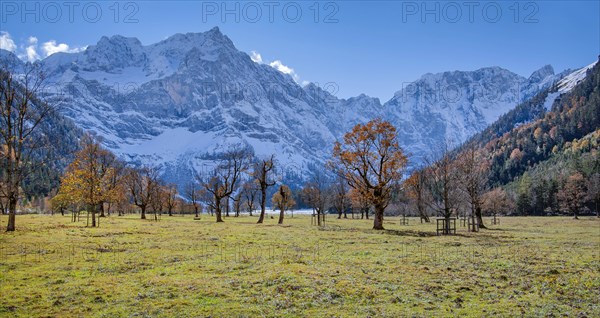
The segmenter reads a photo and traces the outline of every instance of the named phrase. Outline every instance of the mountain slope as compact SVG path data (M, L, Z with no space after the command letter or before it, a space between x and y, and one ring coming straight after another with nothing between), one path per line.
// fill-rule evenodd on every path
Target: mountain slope
M600 63L597 62L571 73L550 88L543 91L530 100L520 105L465 143L464 147L472 147L484 149L488 152L492 163L490 184L495 185L504 185L521 176L525 171L562 153L563 149L571 147L571 143L597 131L600 126Z
M55 89L46 93L60 95L66 99L62 112L84 130L93 130L104 138L105 145L121 157L132 163L162 165L166 178L183 185L193 170L201 172L210 166L215 155L233 143L243 143L253 148L257 155L276 154L283 172L303 173L309 166L325 162L330 156L332 144L354 125L380 116L398 126L402 146L413 155L413 164L429 155L436 144L444 140L459 144L523 101L550 86L562 75L555 75L551 66L546 66L525 78L496 66L468 72L457 71L426 75L397 92L391 100L382 105L378 99L363 95L346 99L337 98L314 84L301 87L290 77L267 65L253 62L247 54L237 50L230 39L215 28L203 33L177 34L159 43L143 46L138 39L119 36L101 38L98 43L79 53L58 53L40 61ZM12 58L7 51L0 56Z

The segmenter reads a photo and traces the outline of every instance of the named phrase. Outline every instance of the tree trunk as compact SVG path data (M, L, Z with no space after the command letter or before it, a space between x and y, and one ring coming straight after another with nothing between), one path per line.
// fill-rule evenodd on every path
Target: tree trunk
M378 230L384 230L383 225L383 220L385 207L384 206L380 204L376 204L375 206L375 210L374 223L373 229Z
M226 211L225 216L227 217L231 216L229 215L230 209L229 203L230 199L229 197L225 197L225 213Z
M172 207L169 207L168 210L168 214L169 216L173 216L172 209Z
M264 220L265 213L266 207L266 188L261 187L261 212L257 224L262 224Z
M105 204L101 203L97 206L100 208L100 213L99 217L105 217L104 205Z
M92 223L92 227L96 227L96 206L92 204L89 207L91 211Z
M7 228L7 232L15 231L16 214L16 210L17 200L11 197L9 200L9 206L8 204L9 210L8 221Z
M217 204L216 207L216 212L215 210L216 218L216 222L224 222L223 218L222 220L221 209L220 204Z
M198 206L196 205L194 205L195 213L195 218L198 218L199 216Z
M365 208L365 217L368 221L369 217L369 208Z
M484 225L482 215L482 210L480 206L478 206L477 208L476 206L475 212L478 224L480 229L486 229L488 228Z
M341 219L342 213L342 211L338 211L338 219Z
M282 207L280 210L280 214L278 222L278 224L283 224L284 216L284 210Z
M427 223L431 222L428 216L425 211L424 206L423 208L422 204L418 204L417 206L420 218L421 223L423 223L424 220Z
M147 207L143 206L139 208L141 208L141 219L146 219L146 208Z
M578 219L578 215L577 211L574 211L574 215L573 219Z

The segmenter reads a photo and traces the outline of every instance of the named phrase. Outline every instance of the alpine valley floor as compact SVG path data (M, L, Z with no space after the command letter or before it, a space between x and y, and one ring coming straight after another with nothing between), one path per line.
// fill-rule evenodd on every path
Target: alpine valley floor
M225 218L225 223L216 224L211 216L203 215L199 221L190 216L163 216L159 221L141 220L136 216L102 218L100 228L85 228L85 217L73 224L68 216L18 215L18 232L0 234L0 316L11 317L282 317L600 317L600 219L589 217L574 220L569 217L502 217L499 225L489 225L490 229L471 234L458 225L457 236L435 236L435 224L422 224L412 217L407 225L400 225L399 218L385 218L386 231L371 231L372 220L360 220L328 218L324 227L311 226L310 215L287 216L284 226L275 225L277 219L267 219L266 224L256 225L256 217ZM0 217L0 229L6 225L7 215Z

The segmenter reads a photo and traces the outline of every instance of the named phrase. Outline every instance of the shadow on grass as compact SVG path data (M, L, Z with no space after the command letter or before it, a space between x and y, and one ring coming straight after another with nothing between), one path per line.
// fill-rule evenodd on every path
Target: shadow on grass
M347 228L339 226L324 226L319 228L320 231L332 231L355 232L362 232L368 234L380 234L400 236L417 237L433 237L437 236L435 232L430 232L407 230L397 230L389 229L381 230L365 229L351 228ZM447 236L462 237L472 237L458 233L457 234L449 235Z
M382 233L382 232L388 235L406 236L419 237L432 237L436 236L436 232L411 231L413 230L391 230L387 229L382 231L372 230L365 231L365 232L370 233ZM457 234L452 236L461 236Z

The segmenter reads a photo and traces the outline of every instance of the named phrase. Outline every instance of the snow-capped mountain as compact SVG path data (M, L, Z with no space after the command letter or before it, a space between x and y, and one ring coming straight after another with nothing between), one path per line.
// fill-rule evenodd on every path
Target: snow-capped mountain
M543 90L548 88L565 74L563 73L556 75L552 67L548 65L536 70L528 79L499 67L490 67L468 72L458 71L424 75L417 81L409 84L395 94L393 98L384 105L386 116L398 127L400 138L416 160L431 155L432 150L439 149L444 142L451 146L457 146L498 119L501 115Z
M403 146L417 161L428 154L441 141L448 140L457 144L484 128L519 103L556 82L562 74L555 75L551 66L545 66L527 78L497 67L467 72L458 71L427 75L399 90L391 100L382 105L379 99L362 95L347 99L337 98L315 84L300 87L292 78L267 65L254 62L246 53L238 51L230 39L216 28L203 33L177 34L158 43L145 46L137 39L118 36L100 38L98 43L79 53L56 53L40 62L55 90L48 94L63 94L62 112L82 129L94 131L103 138L106 146L129 162L162 166L166 179L183 184L189 180L191 170L201 171L211 164L217 154L233 143L242 143L253 148L257 155L264 156L274 153L280 162L283 172L303 173L312 163L322 163L329 158L333 143L354 125L379 116L397 125ZM3 51L0 58L12 59L12 53Z

